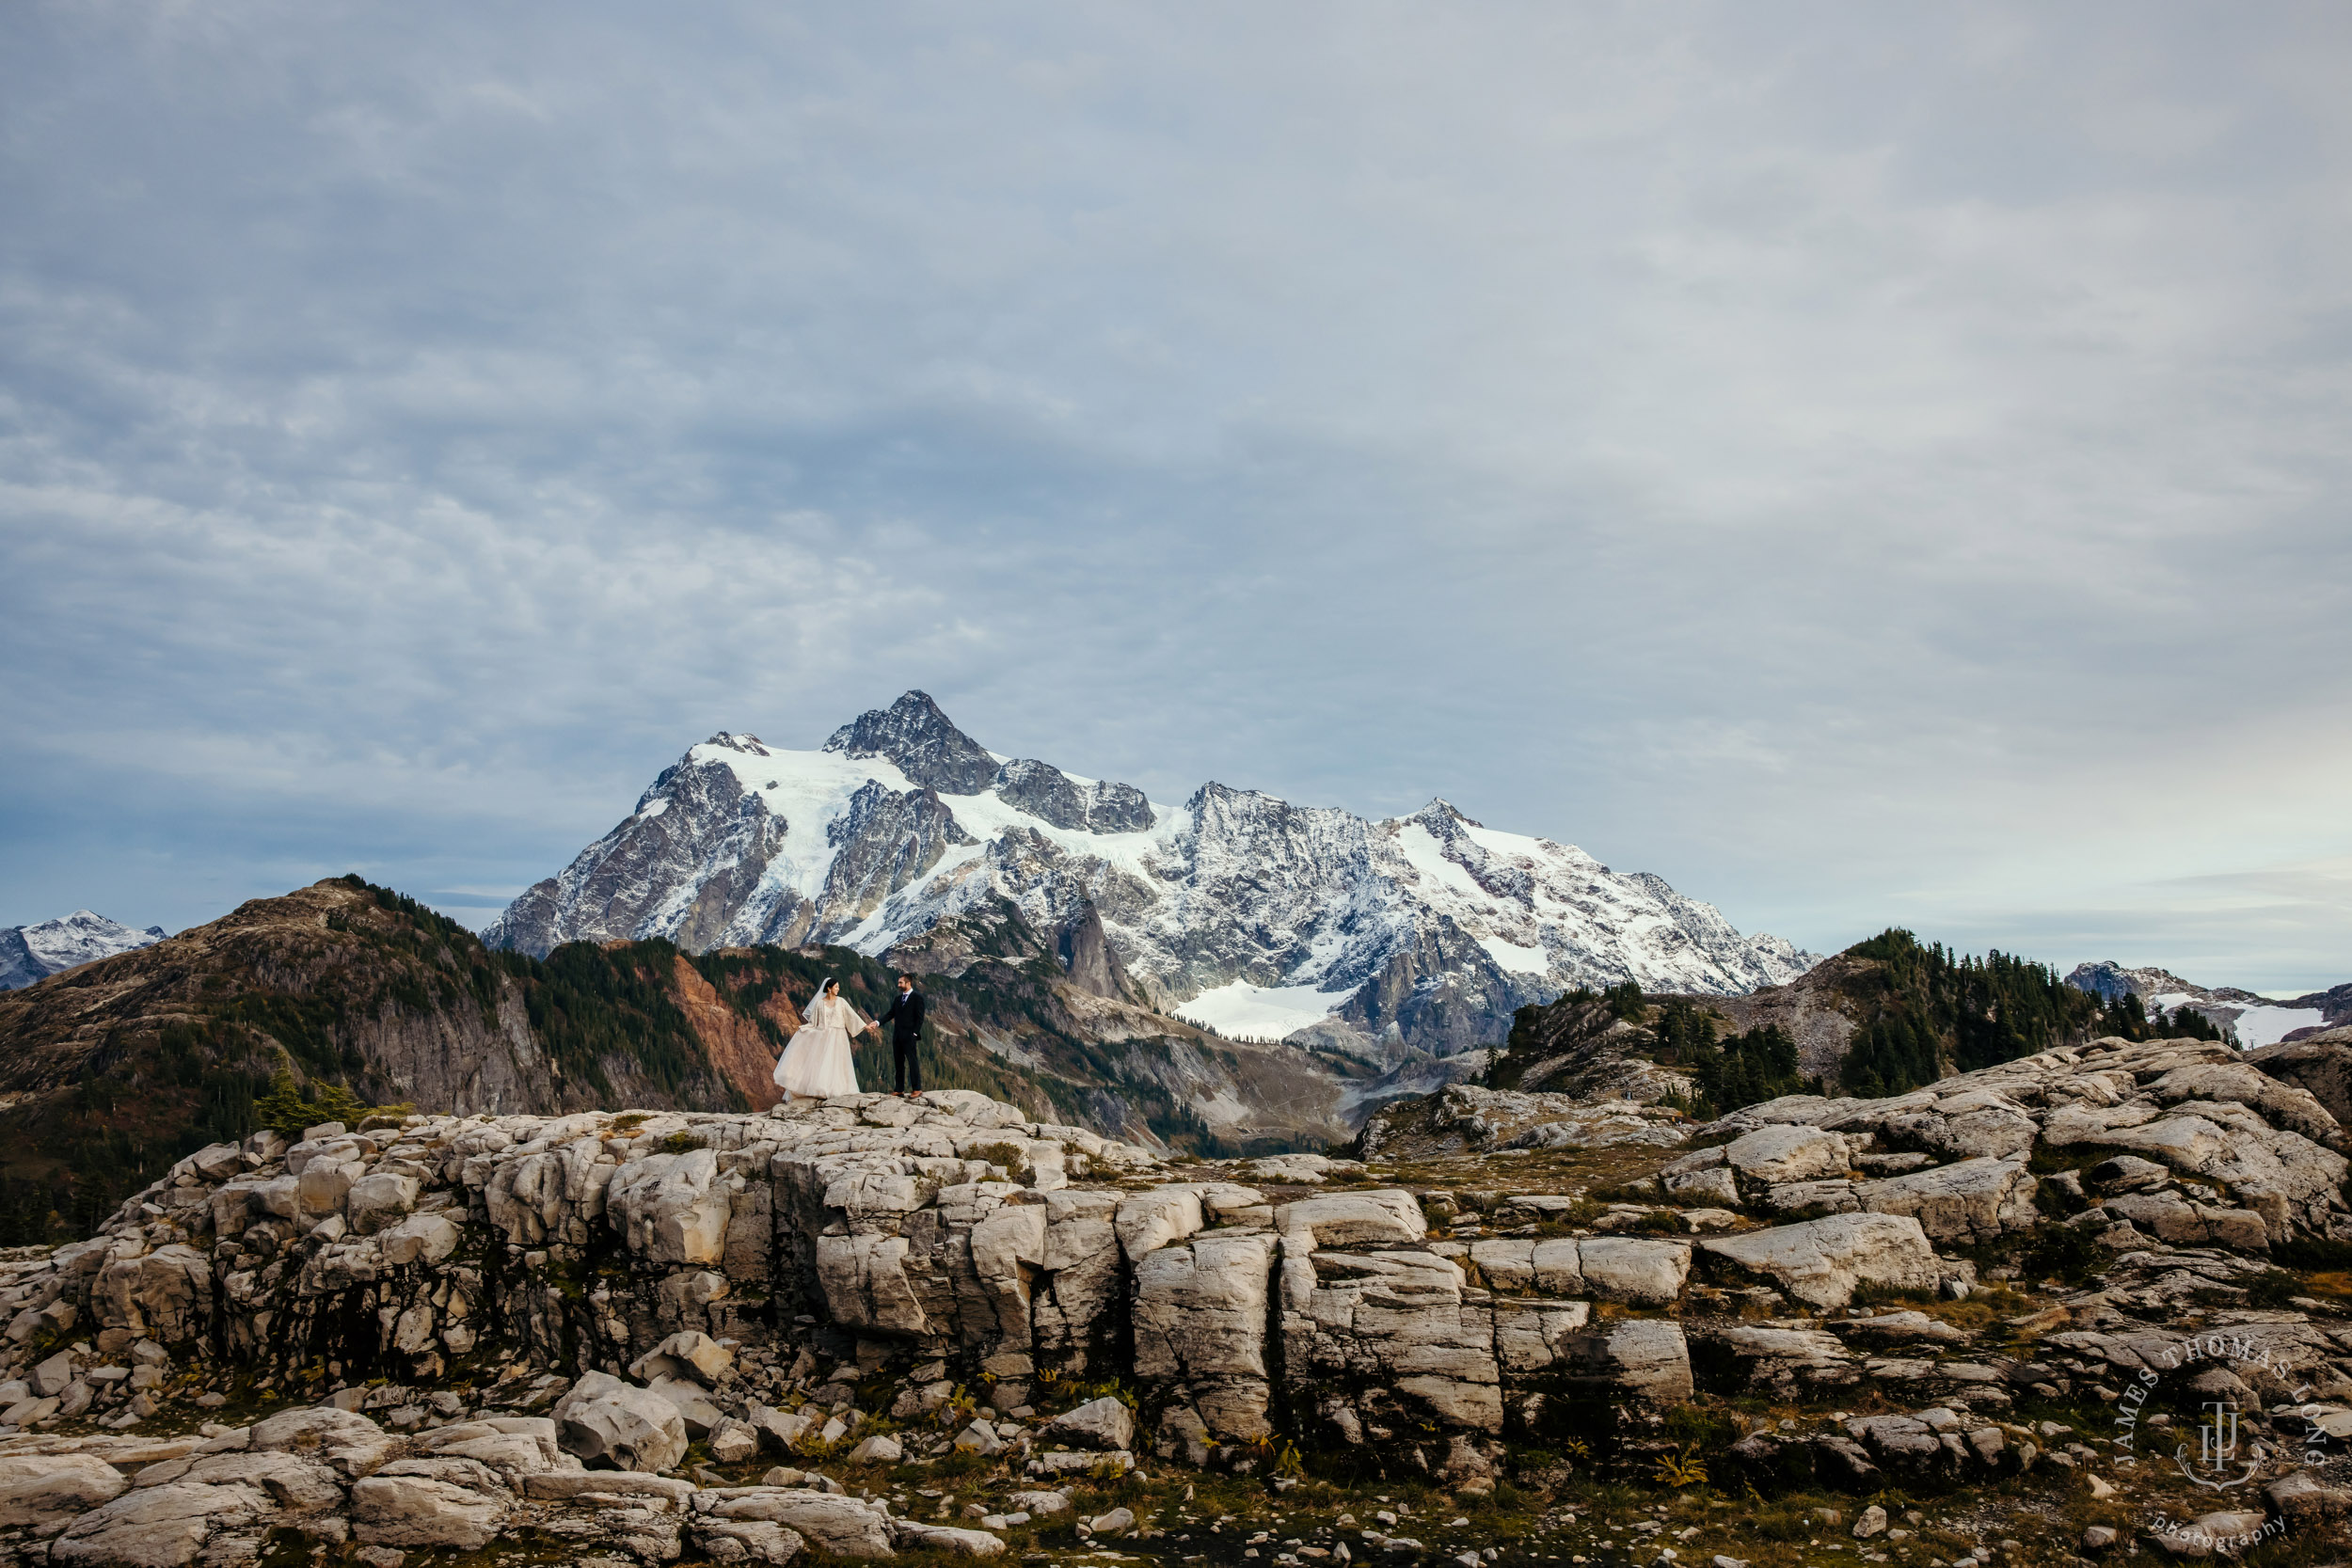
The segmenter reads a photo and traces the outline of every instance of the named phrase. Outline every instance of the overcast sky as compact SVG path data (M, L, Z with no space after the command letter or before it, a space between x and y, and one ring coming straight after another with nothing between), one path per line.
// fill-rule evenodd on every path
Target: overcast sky
M1970 948L2167 965L2203 983L2297 989L2352 978L2352 11L2337 5L894 5L19 4L0 18L0 925L88 908L172 929L352 867L479 922L622 816L659 768L723 727L796 748L918 686L985 745L1181 799L1208 778L1384 816L1443 795L1486 824L1567 841L1823 951L1896 923Z

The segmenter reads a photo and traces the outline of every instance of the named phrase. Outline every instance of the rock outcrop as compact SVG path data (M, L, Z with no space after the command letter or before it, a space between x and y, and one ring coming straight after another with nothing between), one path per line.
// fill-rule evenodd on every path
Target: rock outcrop
M1673 1404L1747 1389L1907 1410L1746 1435L1730 1457L1756 1476L1798 1474L1860 1493L2019 1474L2036 1456L2011 1408L2160 1365L2168 1332L2126 1317L2247 1302L2280 1243L2349 1237L2341 1131L2318 1101L2213 1046L2096 1041L1878 1101L1790 1097L1700 1127L1645 1120L1705 1147L1663 1152L1627 1193L1431 1190L1355 1163L1298 1158L1192 1168L968 1092L851 1096L758 1113L432 1117L215 1146L191 1154L85 1243L0 1257L0 1543L41 1533L56 1563L245 1561L273 1531L387 1549L470 1549L527 1528L660 1562L686 1549L723 1561L1002 1549L1001 1529L898 1516L793 1465L818 1451L871 1467L968 1455L1037 1483L1030 1496L1164 1462L1252 1469L1283 1444L1361 1452L1469 1486L1491 1472L1496 1441L1655 1433ZM1979 1288L1977 1258L2069 1232L2105 1259L2099 1290L1983 1345L1924 1310L1865 1307L1875 1294L1931 1304ZM2269 1357L2226 1376L2265 1403L2352 1397L2352 1342L2291 1313L2237 1312L2230 1333ZM174 1401L223 1402L231 1387L296 1406L187 1439L142 1439L137 1429ZM696 1442L720 1465L786 1460L753 1484L675 1475ZM1116 1376L1120 1394L1049 1397Z
M1228 1181L1179 1181L1149 1153L961 1091L908 1100L863 1095L762 1115L414 1118L365 1132L323 1125L292 1145L271 1134L199 1151L125 1208L104 1233L18 1273L2 1297L28 1398L71 1397L115 1422L137 1419L136 1382L93 1382L96 1361L137 1352L165 1366L289 1380L303 1367L421 1384L463 1369L512 1390L554 1375L575 1380L549 1411L566 1450L586 1461L658 1472L676 1463L690 1438L743 1417L738 1403L808 1343L807 1322L873 1363L930 1361L993 1379L999 1403L1020 1401L1039 1375L1100 1376L1132 1342L1132 1374L1155 1394L1165 1443L1246 1444L1268 1433L1282 1409L1310 1410L1346 1442L1421 1423L1500 1433L1506 1402L1558 1387L1612 1388L1619 1364L1640 1366L1626 1390L1635 1397L1673 1384L1679 1342L1612 1347L1623 1330L1589 1323L1590 1299L1670 1305L1691 1271L1687 1246L1602 1238L1546 1250L1541 1268L1429 1241L1420 1203L1406 1190L1335 1193L1275 1204L1263 1190ZM23 1363L60 1322L94 1334L89 1354ZM398 1489L412 1503L455 1481L420 1474Z

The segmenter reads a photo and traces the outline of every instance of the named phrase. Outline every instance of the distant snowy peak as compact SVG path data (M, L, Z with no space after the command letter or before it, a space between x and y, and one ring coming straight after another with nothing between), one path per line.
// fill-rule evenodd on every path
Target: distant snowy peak
M162 927L135 929L84 909L68 916L17 927L0 928L0 990L18 989L67 969L152 944L166 936Z
M835 731L818 752L779 751L747 734L717 734L662 773L629 817L511 906L485 934L494 943L542 953L565 941L663 936L695 951L726 944L837 942L878 955L962 915L986 920L1007 906L1050 939L1093 926L1142 998L1230 1034L1283 1037L1318 1028L1337 1044L1391 1040L1440 1051L1502 1038L1512 1009L1578 985L1634 979L1649 990L1730 993L1788 981L1819 960L1776 938L1743 939L1712 906L1685 898L1656 876L1616 874L1574 847L1488 830L1439 799L1410 816L1378 821L1211 782L1180 806L1152 802L1136 787L991 753L956 727L926 693L913 691Z
M2114 1002L2127 994L2137 995L2150 1012L2172 1013L2186 1006L2217 1025L2242 1048L2252 1050L2327 1028L2330 1022L2323 995L2306 996L2282 1005L2238 987L2205 988L2155 966L2126 968L2112 960L2079 964L2066 977L2066 984Z
M2099 995L2111 1003L2129 993L2147 999L2164 994L2199 1000L2252 1002L2260 1000L2256 993L2228 987L2214 990L2199 986L2157 966L2127 968L2113 960L2080 963L2066 976L2066 983L2075 989Z

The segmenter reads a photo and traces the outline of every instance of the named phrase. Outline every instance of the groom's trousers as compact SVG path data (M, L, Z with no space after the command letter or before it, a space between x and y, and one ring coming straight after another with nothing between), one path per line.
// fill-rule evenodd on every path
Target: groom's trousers
M897 1088L900 1092L922 1092L918 1053L919 1038L894 1037L894 1077Z

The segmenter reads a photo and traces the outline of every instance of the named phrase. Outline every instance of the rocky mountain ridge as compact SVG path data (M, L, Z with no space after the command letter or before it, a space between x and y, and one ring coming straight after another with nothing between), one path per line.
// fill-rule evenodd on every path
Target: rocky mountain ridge
M129 1189L199 1144L250 1132L278 1073L300 1094L337 1093L442 1114L560 1113L618 1103L655 1109L763 1109L776 1101L771 1067L819 982L831 978L870 1017L885 1007L893 977L874 959L847 949L724 948L691 956L662 941L570 944L541 959L496 949L411 899L348 877L246 905L225 918L0 997L0 1245L93 1223ZM927 932L898 956L926 973L930 1012L922 1052L927 1084L988 1092L1042 1116L1162 1148L1288 1148L1349 1137L1383 1087L1372 1067L1335 1055L1228 1041L1135 1004L1098 925L1081 920L1049 942L1004 906ZM868 1085L890 1080L889 1049L877 1037L860 1036L857 1069Z
M1585 982L1728 994L1792 978L1817 960L1774 937L1742 938L1713 907L1685 898L1656 876L1616 873L1573 847L1487 830L1440 800L1409 816L1377 822L1211 783L1180 805L1153 803L1134 787L989 752L956 727L923 692L839 728L818 752L782 752L743 734L716 735L659 776L628 818L516 900L485 933L491 943L541 954L566 941L665 938L692 952L728 944L835 942L878 956L1001 902L1049 939L1097 920L1128 999L1239 1037L1293 1038L1391 1061L1407 1053L1440 1054L1500 1038L1512 1009Z
M302 1089L329 1085L367 1101L420 1103L453 1112L557 1111L620 1098L654 1104L744 1105L748 1095L713 1058L723 1040L701 1037L650 988L625 995L639 977L598 955L581 953L561 976L486 949L453 922L355 878L330 879L276 899L252 900L216 922L0 993L0 1217L17 1240L81 1222L194 1145L255 1128L255 1103L280 1072Z
M166 936L162 927L135 929L84 909L62 918L0 929L0 990L18 989L78 965L152 944Z

